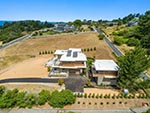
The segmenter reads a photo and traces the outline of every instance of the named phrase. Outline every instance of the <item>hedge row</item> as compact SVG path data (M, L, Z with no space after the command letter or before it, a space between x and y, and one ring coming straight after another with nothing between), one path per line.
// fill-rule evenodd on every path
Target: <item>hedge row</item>
M54 90L51 94L50 91L46 90L42 90L39 94L35 94L24 92L19 92L18 89L11 90L7 90L7 92L4 86L0 86L0 108L11 108L15 107L24 108L32 108L34 106L41 105L45 105L43 104L47 103L53 107L62 108L66 105L69 104L73 104L75 101L75 97L71 91L69 90L62 90L61 92L55 91Z

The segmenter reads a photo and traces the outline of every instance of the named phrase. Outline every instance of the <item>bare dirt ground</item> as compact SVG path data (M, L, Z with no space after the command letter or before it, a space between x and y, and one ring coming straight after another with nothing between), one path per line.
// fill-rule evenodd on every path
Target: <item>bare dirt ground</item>
M71 105L65 106L66 109L116 109L131 108L138 108L146 106L143 104L149 104L150 99L149 101L149 99L106 99L102 98L104 99L97 98L99 99L95 98L77 98L75 104Z
M53 56L47 55L42 55L44 56L40 56L33 58L31 58L27 60L25 60L16 64L14 64L11 66L5 69L1 70L0 71L0 79L15 78L28 78L33 77L31 78L37 77L35 78L47 77L48 73L47 69L48 68L44 67L44 63L46 63L46 61L50 59Z
M112 89L105 89L91 88L84 88L84 93L88 94L87 95L91 93L91 94L95 93L93 94L101 94L106 95L104 94L109 94L114 95L112 94L118 95L120 92L118 90Z

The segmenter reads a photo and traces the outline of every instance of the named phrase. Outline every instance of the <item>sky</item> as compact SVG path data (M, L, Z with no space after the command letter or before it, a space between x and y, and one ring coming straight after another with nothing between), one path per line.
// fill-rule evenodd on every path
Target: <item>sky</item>
M62 21L66 22L76 20L74 19L79 19L84 20L82 19L93 20L98 20L102 19L105 20L110 20L115 19L120 17L121 18L131 13L140 13L142 14L146 12L144 11L150 10L150 0L0 0L0 20L35 20L48 21L55 22Z

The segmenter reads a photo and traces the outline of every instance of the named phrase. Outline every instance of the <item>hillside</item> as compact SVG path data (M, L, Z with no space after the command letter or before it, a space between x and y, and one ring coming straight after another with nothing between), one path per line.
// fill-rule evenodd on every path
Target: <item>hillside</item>
M27 20L25 21L19 21L9 22L5 22L3 26L0 29L0 41L2 41L4 43L10 42L11 41L24 35L35 30L39 30L40 29L49 27L53 27L53 25L47 22L43 22L45 23L39 21Z

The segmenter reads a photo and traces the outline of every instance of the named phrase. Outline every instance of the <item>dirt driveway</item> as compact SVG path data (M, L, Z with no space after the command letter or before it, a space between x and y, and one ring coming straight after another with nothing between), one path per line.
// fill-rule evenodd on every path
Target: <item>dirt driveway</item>
M34 78L34 77L36 78L47 77L48 74L47 69L48 68L44 67L44 63L49 60L52 56L48 55L44 55L42 56L38 56L34 58L31 58L27 60L20 62L9 67L5 69L1 70L0 71L0 79L3 80L1 79L14 78L30 78L30 77Z

